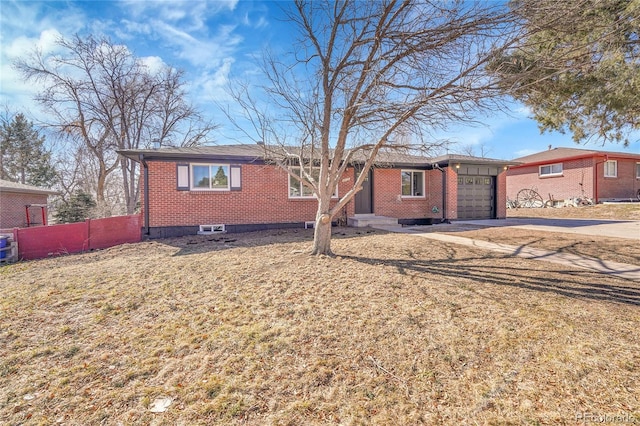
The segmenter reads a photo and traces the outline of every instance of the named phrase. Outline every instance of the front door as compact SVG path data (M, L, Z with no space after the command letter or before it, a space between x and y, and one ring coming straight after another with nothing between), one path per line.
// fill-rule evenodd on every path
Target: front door
M373 174L371 168L368 172L368 175L365 179L362 184L362 190L355 194L355 214L369 214L373 213L373 201L372 192L373 188L372 181ZM361 171L357 167L355 176L357 180Z

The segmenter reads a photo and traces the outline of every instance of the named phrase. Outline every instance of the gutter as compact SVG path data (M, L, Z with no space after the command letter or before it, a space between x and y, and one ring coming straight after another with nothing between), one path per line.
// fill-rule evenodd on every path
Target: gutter
M139 156L139 160L143 167L144 189L143 197L144 207L144 235L148 236L150 235L149 214L149 174L148 165L144 157L144 154L140 153Z

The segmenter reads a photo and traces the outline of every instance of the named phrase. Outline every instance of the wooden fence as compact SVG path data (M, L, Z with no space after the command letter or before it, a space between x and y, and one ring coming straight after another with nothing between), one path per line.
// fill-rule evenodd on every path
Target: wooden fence
M12 230L14 240L18 246L18 260L30 260L65 254L77 253L106 248L125 243L132 243L141 241L141 215L131 215L97 219L88 219L84 222L26 228L16 228Z

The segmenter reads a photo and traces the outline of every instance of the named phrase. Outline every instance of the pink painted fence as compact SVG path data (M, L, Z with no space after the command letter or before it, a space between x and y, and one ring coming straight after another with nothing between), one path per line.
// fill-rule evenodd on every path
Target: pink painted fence
M136 215L95 219L88 219L84 222L28 228L17 228L13 230L14 238L18 243L18 259L29 260L64 254L77 253L97 249L102 249L125 243L141 242L141 215Z

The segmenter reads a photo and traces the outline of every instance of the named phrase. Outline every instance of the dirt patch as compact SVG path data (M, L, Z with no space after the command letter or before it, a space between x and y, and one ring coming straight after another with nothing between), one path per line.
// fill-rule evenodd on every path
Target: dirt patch
M126 245L94 253L9 265L0 269L0 424L186 424L193 425L230 424L572 424L581 412L640 417L640 334L640 284L539 261L507 257L469 247L450 245L413 236L341 228L334 239L335 258L307 256L312 231L288 231L175 239ZM159 405L167 410L154 414Z

